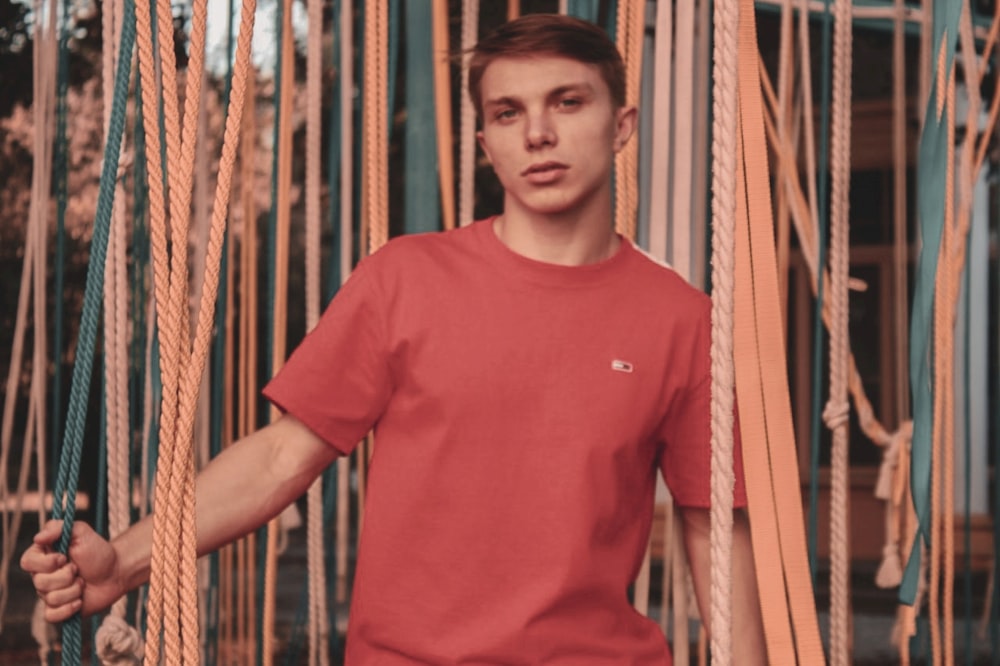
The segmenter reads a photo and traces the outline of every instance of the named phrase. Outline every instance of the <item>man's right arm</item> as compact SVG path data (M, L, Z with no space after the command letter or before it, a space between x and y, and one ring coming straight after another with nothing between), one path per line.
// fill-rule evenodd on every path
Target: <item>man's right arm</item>
M306 491L312 482L338 455L337 449L324 442L296 418L287 415L227 448L200 472L196 484L196 518L198 555L208 553L260 527ZM46 604L45 620L59 623L80 610L87 614L101 610L149 578L152 531L152 519L148 516L115 538L110 544L81 522L75 525L67 559L53 550L61 528L60 522L51 521L43 527L21 559L22 567L31 574L37 591Z

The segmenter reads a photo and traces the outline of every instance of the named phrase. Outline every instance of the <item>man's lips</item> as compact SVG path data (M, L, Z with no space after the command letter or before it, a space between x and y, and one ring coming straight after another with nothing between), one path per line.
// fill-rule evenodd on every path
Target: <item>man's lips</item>
M554 161L548 161L548 162L533 164L522 171L521 175L525 176L559 170L564 170L568 168L568 165Z

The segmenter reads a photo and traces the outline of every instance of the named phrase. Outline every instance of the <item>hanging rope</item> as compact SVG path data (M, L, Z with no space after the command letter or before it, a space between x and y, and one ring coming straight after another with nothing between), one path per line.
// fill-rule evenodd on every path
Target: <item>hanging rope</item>
M620 2L617 9L618 13L616 41L625 61L626 105L638 105L641 68L642 42L644 30L644 11L645 3L631 2ZM636 239L636 214L638 198L637 166L638 160L638 141L630 141L615 156L616 191L615 196L615 218L616 230L628 239Z
M740 6L733 0L718 0L713 6L714 39L713 44L712 245L712 334L711 357L712 381L711 412L711 476L712 494L710 527L711 545L711 638L713 658L719 665L732 664L732 549L734 472L733 467L734 387L733 342L734 274L736 209L738 81L737 68L737 40L740 18Z
M652 255L660 261L667 261L667 239L670 223L668 211L671 144L672 87L673 13L669 5L657 4L656 10L653 101L652 145L650 171L650 213L649 248Z
M353 266L353 179L354 175L353 106L354 73L353 8L350 0L342 0L340 22L340 84L341 132L340 235L341 239L340 284L347 281ZM346 455L337 460L336 579L335 600L339 603L347 602L347 585L349 549L350 511L350 460Z
M458 224L465 226L474 220L474 200L476 144L475 138L476 124L475 110L468 94L468 84L470 52L478 38L479 0L463 0L462 13L461 48L462 55L461 70L461 97L460 128L459 207Z
M388 241L388 153L387 130L385 123L387 116L387 68L388 0L377 0L366 5L364 45L365 52L364 63L364 146L363 217L369 230L367 254L373 253Z
M307 107L306 145L306 234L305 251L306 275L305 286L306 330L311 331L319 321L321 306L320 286L321 282L320 258L321 242L321 136L323 33L323 5L321 0L310 0L308 4ZM309 588L309 665L327 666L329 659L328 614L326 600L325 558L323 544L323 511L322 480L321 476L311 485L307 494L307 557Z
M848 310L849 227L850 143L852 33L851 0L837 0L835 6L833 80L833 105L831 139L831 224L830 263L831 285L830 298L832 317L830 344L830 397L824 412L824 420L833 433L833 445L831 455L831 513L830 560L831 564L830 661L835 666L849 664L851 652L848 510L848 434L849 404L847 400L847 359L849 347Z
M76 495L83 444L83 437L98 321L99 301L103 286L103 272L107 249L118 157L124 128L129 68L121 66L116 75L111 117L102 167L97 209L94 225L74 369L65 430L65 436L54 492L53 518L63 520L63 528L57 551L67 553L75 515ZM81 624L78 614L63 624L63 660L71 664L79 664L82 647ZM129 62L134 42L134 4L126 0L122 37L119 43L119 62Z
M434 0L432 8L432 52L434 79L434 88L439 181L440 185L442 218L444 229L449 230L455 228L455 207L452 115L448 28L449 17L447 0ZM387 140L384 149L388 150ZM388 161L386 157L386 174Z
M692 185L696 159L694 152L695 121L692 117L694 113L695 7L693 2L676 3L676 36L674 51L676 75L673 82L675 90L673 104L677 112L673 114L674 136L672 151L674 166L670 187L672 187L671 230L671 264L684 279L693 283L691 229L693 192Z
M2 540L0 551L0 631L9 597L9 576L22 521L32 457L38 460L38 511L40 522L45 510L45 380L47 372L46 262L47 254L48 207L52 168L52 144L46 137L55 113L56 52L55 13L51 8L47 25L39 26L33 43L32 106L33 143L35 150L24 255L6 389L0 438L0 505L0 533ZM16 404L20 389L25 339L28 327L29 303L32 311L32 348L29 402L16 488L13 492L8 487L10 454L12 446Z

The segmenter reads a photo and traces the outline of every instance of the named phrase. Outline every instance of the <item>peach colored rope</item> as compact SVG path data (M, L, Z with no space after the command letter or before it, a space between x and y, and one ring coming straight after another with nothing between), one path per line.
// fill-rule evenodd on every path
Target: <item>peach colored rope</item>
M432 49L438 160L442 216L444 229L449 230L455 228L454 156L452 151L453 141L451 103L451 83L449 53L448 22L448 0L433 0L432 9ZM386 140L386 151L389 144Z
M292 149L293 133L291 119L293 112L295 88L294 47L292 28L293 0L283 0L281 35L281 88L275 93L280 96L281 110L278 130L276 199L273 203L275 214L275 240L274 287L272 313L274 323L271 356L271 376L276 375L286 360L288 271L291 217ZM261 652L264 666L271 666L275 650L274 633L276 600L278 543L283 529L278 517L269 520L266 540L262 610L263 638ZM279 418L280 410L272 404L269 414L269 421Z
M388 192L387 95L388 51L387 47L388 31L388 4L386 0L376 0L366 5L365 22L365 36L364 83L363 87L364 103L364 202L363 227L368 227L369 233L367 252L371 254L388 241Z
M345 0L341 5L340 28L340 75L341 149L340 192L341 284L347 281L353 265L353 112L354 65L353 50L353 11L351 1ZM343 456L338 459L337 464L336 572L335 600L339 603L347 602L347 590L350 520L350 457Z
M244 121L241 130L241 200L243 231L240 252L241 277L240 294L240 347L238 351L237 370L239 388L236 437L241 438L256 430L258 390L255 371L258 354L258 331L257 212L254 195L255 191L256 119L255 113L256 81L252 72L248 77L244 107ZM236 545L236 612L234 620L237 651L244 645L242 657L245 664L256 653L256 633L253 627L256 617L256 586L253 581L255 569L253 555L256 551L256 536L252 533Z
M197 663L199 659L198 619L194 533L192 429L199 385L211 337L218 272L246 79L254 5L252 0L243 5L233 92L234 103L227 118L214 205L204 283L193 350L186 335L165 336L165 320L172 318L182 321L178 333L185 333L186 301L183 297L186 281L186 260L176 255L186 255L186 227L190 198L190 168L193 164L197 125L194 121L198 102L189 98L200 91L206 16L204 3L196 4L193 17L192 46L186 108L190 130L185 132L182 168L189 175L180 174L170 196L172 230L175 237L175 250L166 269L165 219L162 187L152 181L160 179L158 140L153 139L149 156L150 189L157 201L153 205L154 283L158 296L167 282L165 299L158 299L158 314L165 358L171 355L177 364L164 373L164 405L173 402L172 414L163 411L164 421L173 415L175 423L160 426L175 438L161 439L161 450L166 454L157 471L157 500L161 509L154 514L154 547L152 556L149 622L147 629L147 663L159 663L161 628L163 632L164 655L169 663ZM176 149L177 125L170 121L170 99L174 96L171 33L159 35L161 59L168 50L171 56L161 63L168 142ZM145 92L153 87L152 36L146 7L136 12ZM148 135L155 134L155 98L144 93L143 99ZM173 553L164 553L163 536L177 538L166 542ZM182 349L192 351L186 360L181 354ZM167 576L166 570L172 567L175 572Z
M896 419L901 421L909 415L909 378L908 365L909 351L908 328L908 260L906 172L907 166L906 123L906 99L905 6L903 0L895 0L895 11L893 42L893 61L892 132L894 177L893 210L894 247L893 251L894 305L896 384Z
M127 332L128 321L126 224L124 187L119 179L115 199L119 203L114 207L105 267L104 296L105 300L104 319L107 461L108 520L109 536L113 538L125 530L130 522L129 468L128 363ZM111 97L115 67L123 64L115 62L115 49L118 42L116 25L121 23L123 11L122 2L108 2L102 15L105 43L103 82L105 87L104 128L109 127L111 108ZM125 616L126 600L123 596L111 607L111 614L120 619Z
M40 468L44 469L46 432L45 427L45 378L47 373L46 312L45 299L47 220L52 160L52 141L48 140L47 131L52 125L55 105L55 24L54 13L47 26L38 29L38 37L34 40L32 80L34 98L32 111L34 156L26 238L12 348L7 381L0 441L0 501L5 501L14 494L14 511L0 514L2 541L0 548L0 628L9 597L9 574L23 514L23 501L26 491L33 449ZM13 437L13 429L19 382L21 378L29 301L33 311L33 336L32 369L26 427L16 491L12 493L8 486L8 466ZM38 475L39 525L44 519L44 475Z
M672 150L675 167L671 173L672 197L670 219L672 223L670 261L677 271L685 280L692 281L691 223L692 219L692 175L695 159L693 152L694 114L695 9L693 1L676 4L676 37L674 43L675 71L674 82L674 139Z
M673 12L670 4L658 4L656 9L653 103L653 116L656 120L652 128L652 144L650 174L651 185L649 194L650 210L649 248L652 255L660 261L666 261L667 237L670 221L668 213L668 184L670 175L671 117L672 107L671 90L672 84Z
M460 126L459 207L458 224L465 225L472 223L474 216L474 202L476 143L475 139L476 123L475 110L467 93L468 87L468 74L469 51L475 44L478 37L479 9L479 0L463 0L462 15L461 47L463 55L461 68L462 84Z
M321 198L322 83L323 51L322 45L323 11L322 0L308 0L308 35L307 72L306 181L305 260L306 268L305 291L306 329L311 331L319 321L321 306L320 282L321 216ZM322 477L313 482L307 493L307 550L309 609L309 666L325 666L329 663L328 616L326 598L326 581L324 559Z
M711 644L714 661L724 666L732 663L732 571L734 412L735 383L733 345L737 156L738 73L737 62L740 8L736 0L717 0L713 6L714 39L713 44L712 244L711 437L711 482L710 549L711 575Z
M830 661L833 666L844 666L851 660L850 598L849 579L850 562L848 524L848 428L850 407L847 399L849 339L848 314L849 220L852 32L851 0L837 0L834 10L833 100L831 122L831 215L830 266L831 283L830 298L832 317L830 344L830 396L823 417L834 435L831 454L830 539L831 594L830 619Z
M633 2L619 2L617 12L617 43L625 61L626 89L626 105L637 105L640 91L640 84L642 45L642 37L644 29L644 11L645 3ZM638 142L634 137L615 156L616 189L615 206L615 223L617 231L629 239L634 239L636 235L636 214L638 198L637 165L638 159Z
M171 275L172 269L167 240L167 192L164 187L160 158L161 150L159 137L157 83L153 36L150 19L150 3L137 3L137 39L143 103L150 213L150 232L158 329L160 343L162 394L159 430L160 442L167 444L161 447L154 492L166 515L167 485L172 465L172 448L175 432L177 408L177 385L180 362L178 318L168 313L171 308ZM159 664L161 648L160 638L165 622L164 551L163 518L154 517L153 546L151 553L149 597L147 601L147 646L145 657L147 664ZM168 123L171 107L176 118L176 85L169 88L164 80L162 87L163 108L168 140L176 134L176 123ZM168 51L170 61L160 61L159 70L163 73L174 66L172 46L159 52ZM173 637L178 631L176 614L166 617L169 632ZM176 640L168 650L168 660L180 661ZM173 239L184 238L175 227ZM172 543L178 544L179 536Z

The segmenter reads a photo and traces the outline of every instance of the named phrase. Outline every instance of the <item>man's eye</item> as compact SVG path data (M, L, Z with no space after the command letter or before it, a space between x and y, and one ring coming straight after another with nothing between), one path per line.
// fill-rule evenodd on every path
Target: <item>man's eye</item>
M508 120L513 119L516 115L516 110L507 108L509 109L503 109L499 111L495 114L495 120Z
M559 102L559 106L565 108L574 108L580 106L582 103L580 99L574 98L562 98Z

